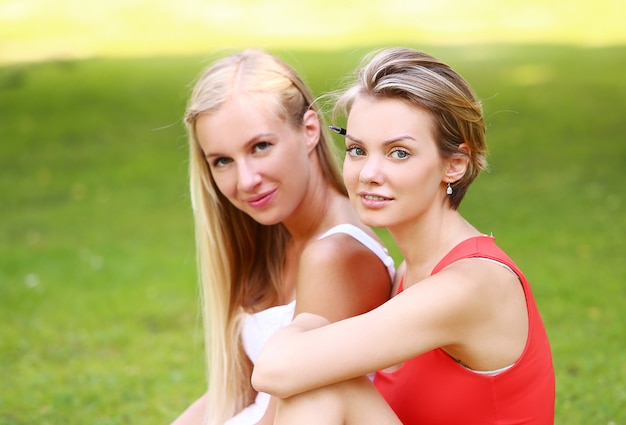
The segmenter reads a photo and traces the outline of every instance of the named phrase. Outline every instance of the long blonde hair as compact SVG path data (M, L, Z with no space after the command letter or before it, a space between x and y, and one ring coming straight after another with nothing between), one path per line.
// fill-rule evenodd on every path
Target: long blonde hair
M243 349L240 339L241 320L244 313L275 303L281 286L286 248L290 235L282 223L269 226L261 225L231 204L217 188L197 139L195 124L200 115L214 112L237 91L264 97L275 109L276 114L295 128L301 128L305 112L311 108L317 112L322 124L320 139L316 149L322 171L328 181L341 193L346 193L328 132L310 91L295 71L284 62L265 52L254 50L248 50L220 59L202 73L193 90L185 115L190 147L190 188L195 227L199 281L201 290L207 359L208 387L208 424L221 424L252 402L254 395L250 380L252 366Z

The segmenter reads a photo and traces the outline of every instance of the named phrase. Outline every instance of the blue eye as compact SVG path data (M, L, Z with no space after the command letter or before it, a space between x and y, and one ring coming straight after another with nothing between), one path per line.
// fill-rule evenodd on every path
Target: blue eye
M391 157L395 159L403 159L407 158L411 155L407 150L403 149L394 149L390 154Z

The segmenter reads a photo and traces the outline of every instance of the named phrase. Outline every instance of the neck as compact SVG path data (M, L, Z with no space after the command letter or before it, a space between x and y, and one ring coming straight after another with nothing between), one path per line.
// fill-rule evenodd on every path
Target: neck
M404 224L390 229L389 230L403 256L407 266L405 284L405 288L430 275L433 268L452 248L464 240L480 234L477 230L470 225L456 210L447 209L440 211L430 217L424 217L408 225Z
M283 223L290 233L293 239L294 243L305 243L312 237L316 235L342 220L348 220L352 221L352 218L346 217L352 210L348 198L339 193L331 183L324 176L320 168L315 166L311 175L311 179L301 202L291 215L284 220ZM355 213L351 214L356 217Z

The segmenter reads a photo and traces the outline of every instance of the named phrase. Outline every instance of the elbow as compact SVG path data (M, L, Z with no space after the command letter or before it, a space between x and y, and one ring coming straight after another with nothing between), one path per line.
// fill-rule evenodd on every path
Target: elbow
M251 377L251 383L254 389L259 392L262 392L274 395L272 391L274 390L271 385L271 379L268 379L267 369L260 359L256 359L258 360L255 362Z
M294 394L289 390L287 377L280 371L276 359L263 359L262 356L257 361L252 372L251 383L255 390L269 394L280 399L286 398Z
M257 361L254 366L252 373L251 379L251 383L253 387L256 391L271 394L272 396L276 396L275 389L271 384L271 380L264 365Z

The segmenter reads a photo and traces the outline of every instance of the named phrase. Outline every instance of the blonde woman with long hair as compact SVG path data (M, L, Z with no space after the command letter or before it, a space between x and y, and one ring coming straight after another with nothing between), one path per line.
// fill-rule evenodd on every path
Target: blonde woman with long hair
M389 298L394 270L393 262L371 230L360 222L348 199L323 119L309 90L295 70L274 56L262 51L250 50L231 55L216 62L200 76L191 95L185 117L190 142L190 186L195 223L199 276L203 306L208 372L208 391L176 420L175 424L247 425L272 422L274 405L269 395L255 392L250 383L252 367L264 342L278 329L289 324L295 313L310 312L334 321L369 311Z

